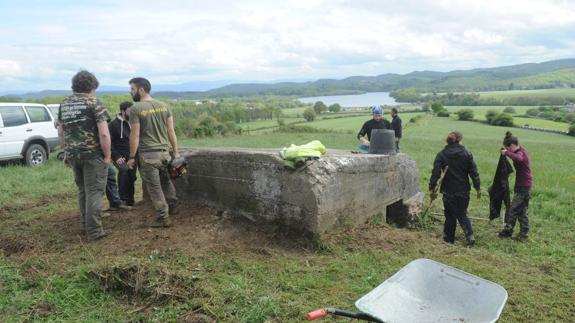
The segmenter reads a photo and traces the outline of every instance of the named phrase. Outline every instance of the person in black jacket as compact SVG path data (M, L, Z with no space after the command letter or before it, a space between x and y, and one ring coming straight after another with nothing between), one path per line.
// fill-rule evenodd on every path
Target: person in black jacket
M429 185L432 201L436 198L435 188L443 170L446 172L440 187L440 190L443 195L444 210L445 218L443 240L448 243L454 243L455 239L456 222L458 221L464 231L468 244L473 245L475 240L471 223L467 215L467 210L470 199L469 195L470 191L469 177L471 177L474 187L477 192L477 198L481 199L480 183L479 174L471 153L467 151L461 143L463 136L460 132L454 131L447 136L447 145L442 151L438 153L435 159Z
M400 152L399 143L400 140L402 136L402 121L400 117L398 116L398 112L397 108L392 108L391 111L392 120L391 123L391 129L394 130L395 134L396 152L398 153Z
M118 169L118 183L120 199L130 206L134 206L134 184L137 178L136 175L136 169L129 169L127 162L129 155L129 140L131 128L130 129L129 118L130 108L133 104L130 102L124 102L120 104L120 112L114 120L108 124L111 138L111 143L112 159L115 165Z
M380 106L372 106L372 119L365 122L357 135L357 139L365 146L369 146L371 138L371 131L374 129L391 129L391 125L388 120L382 117L383 115L383 108ZM367 136L367 139L364 137Z

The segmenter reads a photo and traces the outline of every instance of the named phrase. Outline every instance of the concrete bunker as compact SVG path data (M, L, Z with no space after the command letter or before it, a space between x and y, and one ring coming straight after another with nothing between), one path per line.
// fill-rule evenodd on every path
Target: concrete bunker
M376 215L383 214L387 221L405 225L417 217L423 200L423 195L419 190L418 168L415 162L404 154L390 155L354 154L344 151L330 150L319 159L308 161L305 166L294 171L285 168L277 150L233 149L207 149L181 150L188 162L188 175L176 181L178 194L181 202L186 203L206 205L226 210L231 214L245 217L256 223L275 223L291 230L318 236L341 223L361 224Z

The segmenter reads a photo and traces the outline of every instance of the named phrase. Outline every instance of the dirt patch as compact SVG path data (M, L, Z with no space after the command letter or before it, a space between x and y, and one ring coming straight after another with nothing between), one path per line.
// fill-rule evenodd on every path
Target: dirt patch
M104 267L97 270L90 271L90 276L97 281L103 290L112 294L119 298L124 299L132 303L143 303L156 305L160 305L169 302L188 302L195 298L202 298L208 295L197 286L198 279L192 275L185 273L174 272L147 264L139 264L129 264L109 266Z
M36 247L37 244L38 243L31 238L23 235L8 237L0 237L0 250L5 256L9 256L27 251L32 250Z

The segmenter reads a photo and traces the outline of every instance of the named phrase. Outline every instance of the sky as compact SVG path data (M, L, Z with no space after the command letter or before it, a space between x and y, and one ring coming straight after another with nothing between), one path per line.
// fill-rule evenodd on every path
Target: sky
M15 90L69 89L71 77L79 70L86 69L94 73L104 86L127 86L127 81L134 76L144 76L154 84L176 84L197 81L234 81L313 80L321 78L343 78L356 75L402 74L417 70L445 71L517 64L575 57L575 1L535 0L440 0L426 1L404 0L351 0L219 1L147 0L131 1L0 0L0 91Z

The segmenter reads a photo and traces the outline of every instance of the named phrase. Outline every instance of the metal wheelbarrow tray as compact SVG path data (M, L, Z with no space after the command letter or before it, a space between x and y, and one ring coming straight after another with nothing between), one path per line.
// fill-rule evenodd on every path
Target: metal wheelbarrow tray
M408 264L395 274L373 290L356 301L355 305L361 312L355 313L331 309L323 309L309 314L307 319L313 319L330 314L339 315L378 322L494 322L498 320L507 299L507 292L502 286L484 279L443 264L427 259L417 259ZM320 316L320 311L326 312Z

